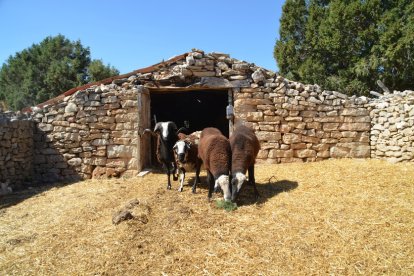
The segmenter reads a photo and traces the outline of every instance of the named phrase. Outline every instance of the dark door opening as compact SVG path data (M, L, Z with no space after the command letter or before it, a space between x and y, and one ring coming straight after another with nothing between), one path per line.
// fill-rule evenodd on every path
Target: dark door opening
M164 121L171 121L175 122L178 128L185 126L185 121L187 121L190 133L196 131L202 130L206 127L217 127L227 138L229 134L229 126L228 121L226 118L226 107L228 104L228 96L227 91L219 90L204 90L202 91L176 92L166 92L162 93L154 91L151 92L151 113L152 127L155 126L154 114L155 115L157 122Z
M150 91L151 109L151 124L152 130L155 126L155 118L157 122L166 121L171 121L175 122L178 128L184 127L188 127L190 133L202 130L207 127L217 127L227 138L229 135L229 123L226 117L226 107L228 104L228 95L227 90L197 90L195 91L166 91L168 92L154 91ZM158 164L155 156L156 148L156 139L152 139L151 145L152 149L152 165ZM188 125L184 124L187 120Z

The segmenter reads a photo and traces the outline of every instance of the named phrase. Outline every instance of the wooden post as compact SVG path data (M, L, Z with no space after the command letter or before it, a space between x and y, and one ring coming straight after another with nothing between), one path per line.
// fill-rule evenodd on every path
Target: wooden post
M137 172L141 172L145 165L148 165L148 161L150 157L150 149L151 151L150 142L150 134L144 134L144 130L150 127L150 99L149 90L141 85L136 86L137 92L137 130L138 134L137 141Z
M228 105L232 105L233 107L233 93L232 89L229 89L228 92ZM229 137L230 137L233 131L234 125L234 121L233 123L234 118L235 117L228 119L229 121Z

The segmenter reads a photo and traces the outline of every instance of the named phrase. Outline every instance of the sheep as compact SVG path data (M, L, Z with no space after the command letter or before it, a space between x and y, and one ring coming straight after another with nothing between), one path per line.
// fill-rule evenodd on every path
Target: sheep
M223 192L224 200L229 202L231 198L231 189L229 181L229 175L231 163L231 150L229 141L217 128L205 128L201 133L198 148L198 155L204 165L207 172L207 179L209 186L208 198L210 201L214 188L220 187ZM198 165L197 172L199 172L201 164ZM196 189L196 183L193 187L193 193Z
M230 142L232 153L232 164L231 168L232 174L231 186L232 190L232 201L235 201L240 191L243 184L246 180L246 170L248 170L249 176L249 182L253 185L256 198L256 200L259 196L255 181L254 172L254 166L256 159L258 153L260 149L260 143L253 130L243 125L240 125L235 129L230 138Z
M176 170L176 165L173 150L173 145L177 142L178 138L177 132L177 127L175 123L171 121L166 122L158 122L155 126L154 133L158 134L157 149L157 158L159 162L163 164L167 171L167 177L168 181L167 185L167 189L171 189L171 184L170 177L171 171L173 174L173 180L177 180L178 178L174 173Z
M179 140L175 144L173 148L175 156L175 160L179 171L176 175L180 174L180 186L178 190L181 192L183 191L183 185L186 171L190 170L197 170L201 161L198 157L198 150L199 132L195 132L189 135L181 133L178 134ZM196 176L195 181L193 186L200 182L199 173L199 169L198 172L196 171Z

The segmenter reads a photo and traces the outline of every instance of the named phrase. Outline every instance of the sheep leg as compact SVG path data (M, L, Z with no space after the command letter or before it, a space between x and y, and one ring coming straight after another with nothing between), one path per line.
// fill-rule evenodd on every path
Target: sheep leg
M195 178L196 183L201 183L200 177L199 177L201 166L202 161L199 159L197 159L196 164L196 180Z
M172 162L173 174L173 179L174 181L178 180L178 175L177 166L176 162Z
M179 168L180 172L180 186L178 190L178 191L182 192L183 191L183 187L185 176L186 170L183 168Z
M171 174L170 167L169 163L165 163L165 164L167 171L167 178L168 180L167 185L167 189L169 190L171 189L171 185L170 174Z
M207 172L207 181L209 185L208 198L209 202L211 200L213 191L214 191L214 178L210 171L208 169Z
M192 193L196 193L196 189L197 183L200 183L201 182L199 177L201 166L201 162L197 162L196 165L196 175L193 185L192 189Z
M254 174L254 165L253 165L248 168L249 181L251 185L252 184L253 186L256 199L260 198L258 197L260 196L256 186Z

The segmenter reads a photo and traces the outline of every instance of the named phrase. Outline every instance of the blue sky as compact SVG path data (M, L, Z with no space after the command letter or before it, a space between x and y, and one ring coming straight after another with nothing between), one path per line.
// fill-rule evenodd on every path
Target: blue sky
M148 66L189 51L194 47L209 52L220 52L229 53L232 57L254 63L271 70L278 70L273 55L273 46L278 35L279 21L284 0L279 1L265 0L250 1L244 0L211 0L207 1L169 0L136 1L130 0L37 0L0 0L0 64L5 63L9 56L42 41L46 37L61 34L71 40L80 40L83 46L90 47L92 58L102 59L105 64L109 63L124 73Z

